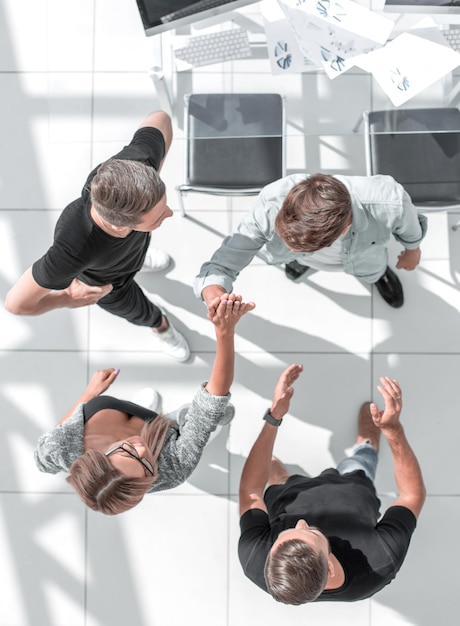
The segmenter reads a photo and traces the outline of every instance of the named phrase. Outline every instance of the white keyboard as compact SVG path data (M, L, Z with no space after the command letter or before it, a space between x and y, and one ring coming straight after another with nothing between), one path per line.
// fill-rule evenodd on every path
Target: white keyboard
M195 67L217 63L251 56L249 40L247 31L241 28L233 28L213 33L189 37L188 41L186 45L175 50L176 66L179 71L188 69Z
M460 53L460 26L450 26L440 31L443 36L449 44L455 51Z

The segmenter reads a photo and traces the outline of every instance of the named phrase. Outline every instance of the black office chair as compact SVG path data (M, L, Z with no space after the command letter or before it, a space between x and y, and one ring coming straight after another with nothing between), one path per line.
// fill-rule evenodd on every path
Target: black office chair
M363 113L366 148L367 175L382 174L389 174L402 184L411 197L416 207L423 212L436 211L460 210L460 111L456 108L425 108L372 111ZM460 223L453 227L455 231Z
M285 125L284 98L278 94L193 94L185 96L185 127L186 135L185 158L185 183L178 186L179 197L182 215L186 216L183 199L183 195L189 192L195 192L226 196L255 195L266 185L285 175Z

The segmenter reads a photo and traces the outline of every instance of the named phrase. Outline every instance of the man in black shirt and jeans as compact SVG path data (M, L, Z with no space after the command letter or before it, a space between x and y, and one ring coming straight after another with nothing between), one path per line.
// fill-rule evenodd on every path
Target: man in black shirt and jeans
M151 327L163 351L179 361L186 361L191 354L185 338L173 327L161 309L150 301L134 280L135 275L142 267L155 271L166 268L172 260L165 252L149 247L151 231L159 228L164 220L173 214L167 205L165 186L158 173L172 141L172 129L170 117L164 111L155 111L147 116L128 145L119 153L92 171L85 184L80 197L65 208L56 225L53 244L42 258L35 262L22 276L7 294L5 306L10 312L19 315L38 315L57 308L75 308L97 303L100 307L137 325Z
M276 434L283 417L288 412L293 390L292 384L302 372L302 366L292 364L281 376L275 388L272 405L264 416L265 424L246 461L240 483L240 515L241 535L239 545L239 556L244 572L253 582L280 602L297 605L313 601L355 601L370 597L390 582L402 565L425 498L425 489L419 464L406 438L399 418L402 405L399 383L384 376L378 389L384 398L385 408L380 411L374 403L366 402L361 408L358 421L358 437L352 456L343 460L335 469L327 469L315 478L289 474L283 464L272 455ZM381 432L390 446L399 496L379 521L379 502L373 485Z

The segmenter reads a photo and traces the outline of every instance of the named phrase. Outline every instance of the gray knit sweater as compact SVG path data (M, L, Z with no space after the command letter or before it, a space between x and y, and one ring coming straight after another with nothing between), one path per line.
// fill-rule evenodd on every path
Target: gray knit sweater
M210 436L224 416L231 395L221 396L212 395L207 392L203 383L194 398L182 425L175 423L168 429L163 446L158 458L159 477L155 483L149 488L149 492L171 489L187 480L199 462L203 450ZM54 474L60 471L68 471L75 460L84 453L84 427L83 404L80 404L68 419L40 437L34 454L37 465L41 471Z

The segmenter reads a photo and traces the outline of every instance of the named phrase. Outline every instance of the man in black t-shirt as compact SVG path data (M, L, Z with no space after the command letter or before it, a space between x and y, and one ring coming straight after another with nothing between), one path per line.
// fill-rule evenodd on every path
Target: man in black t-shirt
M164 111L154 111L143 121L129 145L116 155L91 172L83 188L81 196L65 208L56 225L53 244L46 253L27 270L7 294L5 308L16 315L39 315L57 308L75 308L97 303L100 307L137 325L151 327L163 351L180 361L189 359L190 350L184 337L175 329L162 310L151 302L133 279L142 267L155 271L166 268L172 259L162 251L149 247L150 233L161 226L162 222L173 214L167 205L165 186L158 173L172 141L172 129L170 117Z
M343 460L335 469L327 469L315 478L289 474L283 464L272 455L277 429L288 410L293 391L292 385L302 371L302 366L292 364L281 376L275 388L272 405L264 416L265 424L246 461L240 481L240 527L239 556L244 572L253 582L280 602L297 605L313 601L354 601L370 597L390 582L399 570L405 558L414 529L425 499L425 489L419 464L407 440L399 418L402 405L399 383L384 376L378 389L384 398L385 409L380 411L374 403L366 402L361 408L358 421L358 438L352 456ZM381 432L390 446L399 496L379 521L379 503L373 484L377 463L377 455Z

